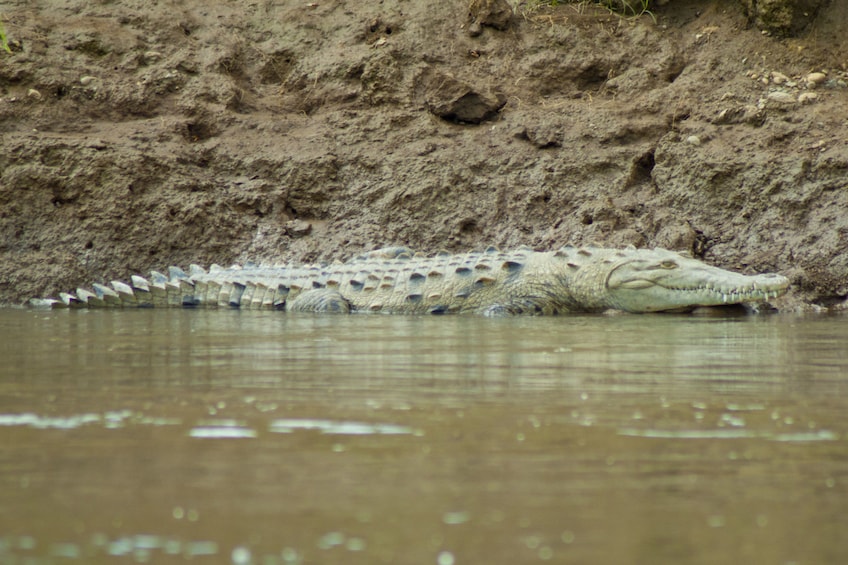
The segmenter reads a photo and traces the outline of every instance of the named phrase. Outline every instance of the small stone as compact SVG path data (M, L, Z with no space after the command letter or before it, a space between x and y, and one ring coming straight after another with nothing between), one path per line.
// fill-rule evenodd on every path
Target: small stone
M288 222L285 225L286 233L293 237L302 237L310 234L312 229L312 224L303 220L296 219Z
M144 53L143 58L143 62L146 64L150 64L156 62L162 58L162 53L157 51L152 50Z
M767 96L767 100L770 102L783 105L791 105L796 102L795 97L787 92L783 91L772 91Z
M41 100L42 99L42 95L38 90L34 89L29 89L27 92L27 97L33 99L37 100Z
M789 77L782 73L773 70L772 75L772 82L777 85L783 84L789 81Z
M95 79L96 81L96 77L90 76L84 76L79 79L80 84L84 86L90 85Z
M814 92L802 92L798 97L798 102L801 104L810 104L816 101L818 97L818 94Z
M827 77L826 74L819 72L813 72L806 75L805 80L808 86L814 87L819 85L825 81Z
M691 135L687 137L685 141L690 144L695 146L699 146L701 144L701 140L699 136L695 135Z

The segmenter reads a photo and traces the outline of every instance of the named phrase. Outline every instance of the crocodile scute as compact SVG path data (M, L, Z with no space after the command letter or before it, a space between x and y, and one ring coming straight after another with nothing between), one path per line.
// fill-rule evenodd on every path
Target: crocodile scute
M438 253L432 257L414 253L404 247L391 247L365 253L343 263L321 264L249 265L226 268L214 265L207 270L192 264L187 272L177 267L169 267L167 274L154 271L147 277L132 275L129 283L114 281L59 295L59 299L43 298L30 299L30 306L45 308L158 307L277 309L293 312L428 314L470 313L491 316L530 314L546 315L613 310L632 312L684 311L703 306L764 302L786 293L790 281L778 274L745 275L717 268L682 254L664 249L616 249L566 246L554 251L535 251L527 247L505 252L494 248L463 254Z

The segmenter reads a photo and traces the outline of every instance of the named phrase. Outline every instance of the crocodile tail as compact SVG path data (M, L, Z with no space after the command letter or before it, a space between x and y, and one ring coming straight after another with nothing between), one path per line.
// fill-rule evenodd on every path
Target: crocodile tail
M151 271L149 278L133 275L128 283L113 280L108 284L92 284L90 289L78 288L75 293L67 292L60 293L58 298L33 298L28 302L31 307L43 309L86 308L213 308L280 309L284 308L289 289L286 285L267 282L235 282L208 276L206 271L196 265L192 265L187 273L178 267L169 267L167 275L157 271ZM221 268L212 269L213 274Z

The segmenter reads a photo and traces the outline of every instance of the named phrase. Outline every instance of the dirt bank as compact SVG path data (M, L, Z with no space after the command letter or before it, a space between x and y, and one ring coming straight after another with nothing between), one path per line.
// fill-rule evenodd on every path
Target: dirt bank
M779 270L793 280L793 293L777 305L785 308L839 305L848 295L848 81L843 30L848 28L848 4L826 3L795 38L763 33L738 1L672 1L639 18L623 18L598 7L575 5L497 12L497 2L452 2L267 1L250 3L54 0L6 2L2 16L14 53L0 53L0 302L10 303L173 264L343 258L365 249L400 243L423 251L460 250L482 245L552 247L569 242L666 247L691 251L713 264L746 272Z

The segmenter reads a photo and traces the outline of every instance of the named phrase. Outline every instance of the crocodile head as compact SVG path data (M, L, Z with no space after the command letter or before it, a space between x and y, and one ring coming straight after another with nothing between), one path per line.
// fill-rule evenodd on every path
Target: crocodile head
M633 250L616 263L606 278L605 285L611 302L615 308L630 312L684 311L703 306L715 306L763 301L783 295L790 284L786 277L773 273L748 276L714 267L671 251L656 249L652 250Z

